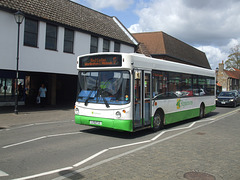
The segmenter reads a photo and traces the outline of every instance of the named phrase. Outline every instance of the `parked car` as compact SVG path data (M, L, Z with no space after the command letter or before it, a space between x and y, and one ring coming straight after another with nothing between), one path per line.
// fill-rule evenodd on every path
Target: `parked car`
M239 95L238 91L236 90L230 90L232 91L228 91L234 93L236 97L238 95Z
M240 98L239 94L233 91L223 91L225 92L221 92L218 96L216 100L216 106L230 106L235 107L240 104Z

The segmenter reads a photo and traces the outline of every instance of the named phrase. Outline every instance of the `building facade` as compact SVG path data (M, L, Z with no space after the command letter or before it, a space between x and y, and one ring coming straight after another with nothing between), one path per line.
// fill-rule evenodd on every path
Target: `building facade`
M134 53L138 43L116 17L111 17L88 8L68 0L47 0L41 1L23 0L2 0L0 3L0 55L0 106L14 105L14 96L16 88L18 88L18 99L20 104L34 104L40 87L43 82L47 89L47 102L52 105L69 102L74 104L76 93L77 77L76 58L80 55L97 52L119 52ZM16 87L15 83L16 73L17 41L17 25L14 19L14 15L17 11L21 11L26 16L20 27L19 66L19 79Z
M240 91L240 70L235 68L231 68L230 70L225 70L224 67L224 62L223 62L219 64L219 67L217 71L216 72L216 79L218 84L221 85L222 89L222 91L225 91L236 90Z

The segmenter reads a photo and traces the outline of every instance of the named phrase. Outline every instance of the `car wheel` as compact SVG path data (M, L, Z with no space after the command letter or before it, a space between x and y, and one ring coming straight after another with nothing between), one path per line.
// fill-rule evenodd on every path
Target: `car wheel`
M237 105L236 101L235 100L233 106L235 109Z

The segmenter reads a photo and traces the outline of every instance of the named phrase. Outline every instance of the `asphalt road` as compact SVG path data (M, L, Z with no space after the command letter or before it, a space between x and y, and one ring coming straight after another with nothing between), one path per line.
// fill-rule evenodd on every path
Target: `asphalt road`
M240 180L240 171L240 107L236 108L218 108L202 120L193 119L169 126L167 126L164 130L154 133L150 130L146 130L133 133L119 132L100 129L76 125L71 117L61 116L61 112L55 111L44 116L44 120L32 123L30 118L29 123L19 124L15 126L9 126L5 129L0 130L0 179L53 179L57 180L64 179L165 179L170 180L185 179L220 180ZM54 113L55 119L49 118ZM39 113L35 112L35 116ZM59 114L58 118L55 117Z

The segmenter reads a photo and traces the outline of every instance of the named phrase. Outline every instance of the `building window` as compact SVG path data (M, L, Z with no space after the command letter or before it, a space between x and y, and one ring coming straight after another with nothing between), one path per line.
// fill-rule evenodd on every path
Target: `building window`
M91 42L90 49L90 53L94 53L98 52L98 38L94 36L91 36Z
M73 53L74 35L74 31L67 29L65 29L64 40L64 52L71 53Z
M114 45L114 52L120 52L120 43L115 42Z
M53 50L57 50L57 26L53 25L47 24L46 29L46 39L45 48L48 49Z
M38 33L38 21L33 20L29 19L26 18L25 21L24 38L24 45L28 46L37 47Z
M109 52L110 46L110 41L105 39L103 41L103 52Z

